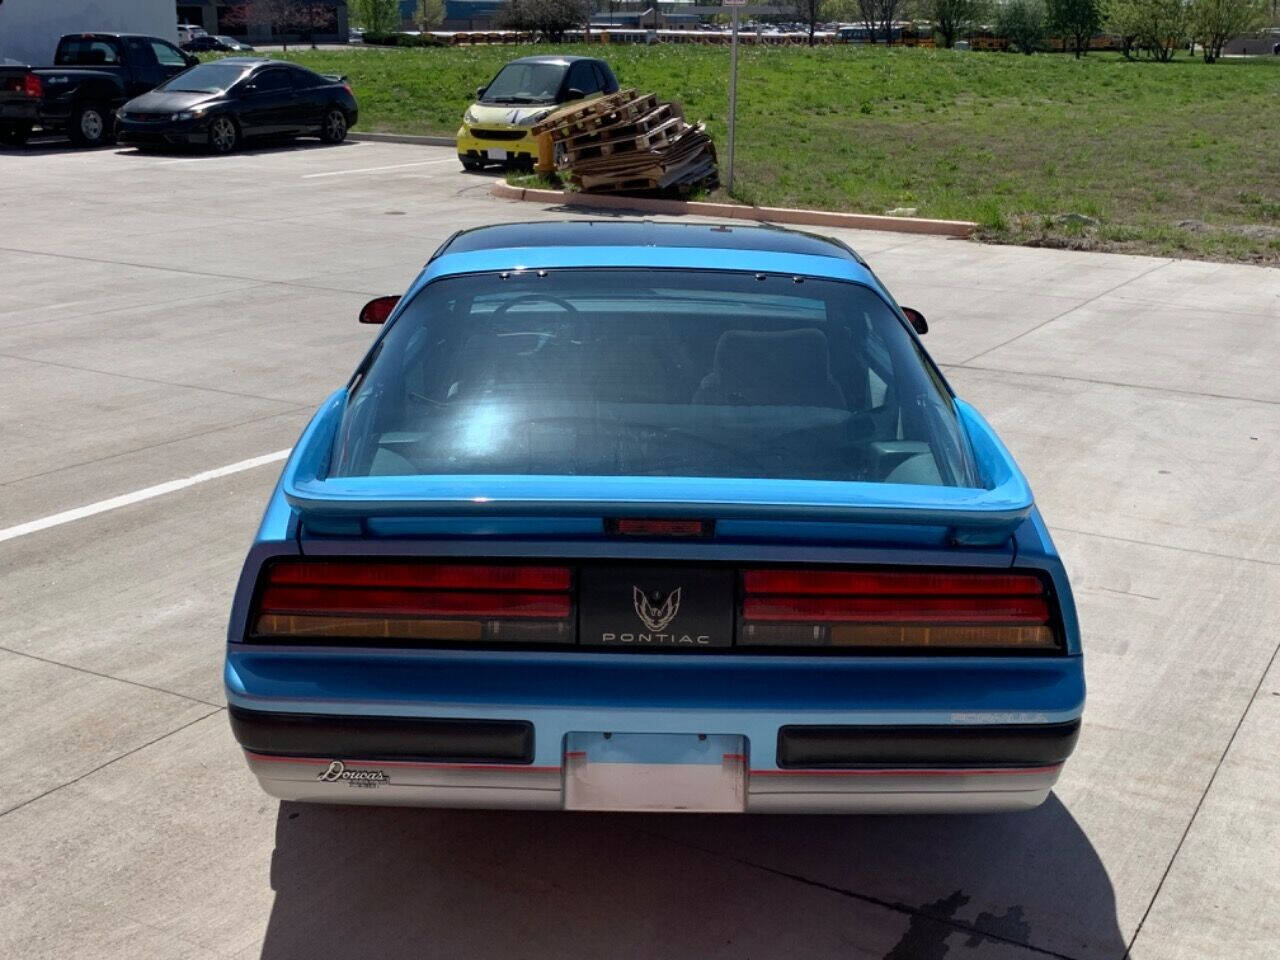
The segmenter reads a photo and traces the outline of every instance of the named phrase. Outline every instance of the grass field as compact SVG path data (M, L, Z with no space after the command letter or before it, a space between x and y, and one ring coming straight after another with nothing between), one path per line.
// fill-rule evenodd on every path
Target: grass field
M915 207L921 216L978 220L987 240L1280 263L1280 58L1223 60L1212 66L1185 57L1168 64L1123 61L1117 54L1023 56L909 49L743 49L740 64L736 198L744 202L878 213L897 207ZM533 49L496 46L417 50L290 51L289 57L324 72L347 73L361 102L363 130L452 134L473 94L505 61ZM688 118L704 120L722 150L726 132L728 49L676 45L595 47L579 49L608 57L622 83L683 102Z

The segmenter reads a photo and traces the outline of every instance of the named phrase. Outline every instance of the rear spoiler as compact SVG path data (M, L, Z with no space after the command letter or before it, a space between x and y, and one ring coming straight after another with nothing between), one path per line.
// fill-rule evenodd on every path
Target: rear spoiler
M341 74L330 74L326 75L321 75L322 79L335 83L349 84L349 79L347 75Z
M943 530L950 543L976 546L1000 544L1029 516L1034 504L1029 485L991 428L969 404L956 400L957 411L969 437L984 485L981 489L856 482L714 478L527 476L500 475L327 477L330 455L347 394L341 389L329 397L308 426L285 467L280 488L302 522L314 529L365 533L363 521L377 518L554 517L690 517L719 520L816 521L925 527Z

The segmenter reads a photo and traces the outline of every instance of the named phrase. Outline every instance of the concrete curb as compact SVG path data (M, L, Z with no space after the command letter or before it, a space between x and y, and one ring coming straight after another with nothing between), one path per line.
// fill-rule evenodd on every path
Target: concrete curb
M491 194L498 198L585 208L625 209L641 213L706 216L798 225L812 225L968 238L975 232L978 224L971 222L831 212L802 209L763 207L732 204L631 197L606 194L592 194L520 187L499 181L492 185Z
M437 136L422 136L358 131L352 131L348 133L348 138L354 141L367 141L412 144L424 146L455 146L455 137Z

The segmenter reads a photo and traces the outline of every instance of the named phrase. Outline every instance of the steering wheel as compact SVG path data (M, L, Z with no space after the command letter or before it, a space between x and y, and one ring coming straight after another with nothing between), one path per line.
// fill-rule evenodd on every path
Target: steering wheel
M578 309L565 299L551 294L533 293L519 296L501 305L493 312L493 317L503 316L514 307L527 302L547 302L555 304L567 312L575 315L579 313Z

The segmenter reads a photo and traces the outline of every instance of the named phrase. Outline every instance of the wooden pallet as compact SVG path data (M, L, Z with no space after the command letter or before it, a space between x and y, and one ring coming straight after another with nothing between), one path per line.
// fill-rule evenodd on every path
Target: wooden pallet
M606 126L601 126L589 131L576 133L562 141L569 152L586 146L648 132L663 122L672 118L681 116L679 108L669 103L662 103L647 113L628 121Z
M711 146L711 141L700 126L687 127L667 143L640 151L617 153L576 163L566 169L569 175L597 175L620 174L635 169L662 163L669 164L676 162L705 146Z
M548 132L555 141L562 140L580 130L586 130L610 123L619 122L618 118L629 119L654 108L658 102L655 94L640 95L631 87L614 94L596 98L558 111L531 128L535 136Z
M624 153L629 153L651 149L668 144L682 132L686 126L682 118L672 117L646 132L585 145L578 148L565 150L561 161L562 165L572 165L598 158Z

